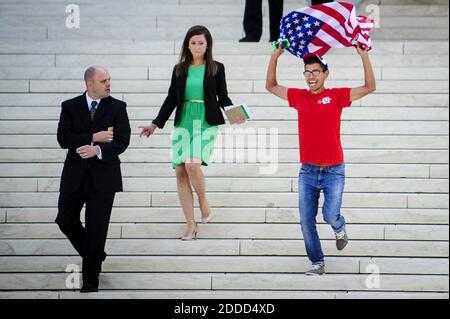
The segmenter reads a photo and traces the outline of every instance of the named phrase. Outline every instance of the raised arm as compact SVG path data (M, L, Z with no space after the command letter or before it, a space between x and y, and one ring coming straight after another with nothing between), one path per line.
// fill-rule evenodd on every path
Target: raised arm
M357 52L361 57L363 63L365 76L365 85L351 90L350 98L352 102L358 100L375 91L376 89L376 81L372 65L369 56L368 52L360 48L357 48Z
M283 86L278 85L276 75L277 65L279 57L283 54L284 50L280 47L280 48L272 54L268 68L266 82L266 88L268 91L284 100L288 101L288 88Z

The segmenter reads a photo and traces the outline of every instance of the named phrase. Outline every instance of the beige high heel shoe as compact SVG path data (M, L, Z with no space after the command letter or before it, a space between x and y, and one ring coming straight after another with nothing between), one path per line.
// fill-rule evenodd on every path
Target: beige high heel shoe
M182 236L181 239L183 241L189 241L196 240L197 238L198 230L198 226L196 225L194 230L190 235L186 236Z
M212 220L213 216L213 214L211 211L209 215L207 216L209 217L202 218L201 220L203 224L207 224L208 223Z

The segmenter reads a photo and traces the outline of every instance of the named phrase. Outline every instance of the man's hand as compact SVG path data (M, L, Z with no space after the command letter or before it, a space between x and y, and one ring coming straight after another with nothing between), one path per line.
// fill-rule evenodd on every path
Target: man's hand
M140 130L141 128L142 130L140 134L140 137L145 136L148 138L149 136L153 135L157 127L156 125L152 123L150 126L139 126Z
M365 50L359 46L355 49L357 49L357 53L362 57L364 57L368 56L369 52L368 54L368 51Z
M283 54L285 50L283 49L281 45L280 44L279 48L272 53L272 57L276 59L277 59Z
M100 131L102 132L95 133L93 136L93 142L96 143L111 143L113 140L114 134L113 132L105 131Z
M91 146L87 145L81 147L76 150L77 154L79 154L82 159L87 159L92 158L100 154L100 151L99 146Z
M236 124L240 125L246 123L246 120L244 118L240 117L238 118L237 119Z

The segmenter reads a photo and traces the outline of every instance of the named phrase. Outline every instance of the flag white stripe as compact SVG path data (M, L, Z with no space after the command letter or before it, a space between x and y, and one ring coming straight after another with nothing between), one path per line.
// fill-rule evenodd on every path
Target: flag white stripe
M328 45L333 48L344 48L345 46L345 45L332 36L326 32L322 30L321 30L317 33L316 37L317 37Z
M371 47L371 42L370 38L368 39L366 39L363 35L359 35L357 39L357 42L360 43L364 44Z
M333 17L323 12L318 10L312 9L308 7L308 8L301 9L300 13L301 12L307 14L328 24L337 32L341 34L341 36L351 42L351 38L348 37L344 29L340 23L339 21L338 21Z
M320 50L321 49L323 48L315 45L311 42L308 46L308 50L310 53L314 53Z
M356 18L356 13L355 8L354 6L351 12L348 11L348 9L338 2L332 2L334 3L325 4L329 7L330 7L342 16L346 22L344 26L348 33L353 34L354 31L358 24L358 22ZM350 22L350 25L347 23Z

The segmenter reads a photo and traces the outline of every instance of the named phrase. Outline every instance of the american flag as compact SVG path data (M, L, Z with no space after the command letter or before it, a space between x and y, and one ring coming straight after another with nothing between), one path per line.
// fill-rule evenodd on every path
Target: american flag
M280 40L285 39L289 39L290 47L286 49L297 57L302 58L309 53L313 53L323 57L330 48L340 48L353 46L355 47L359 46L368 51L372 49L372 45L369 33L371 29L375 26L375 21L366 17L360 16L356 17L356 10L355 6L349 3L339 2L332 2L313 6L300 9L292 12L282 19L280 25Z

